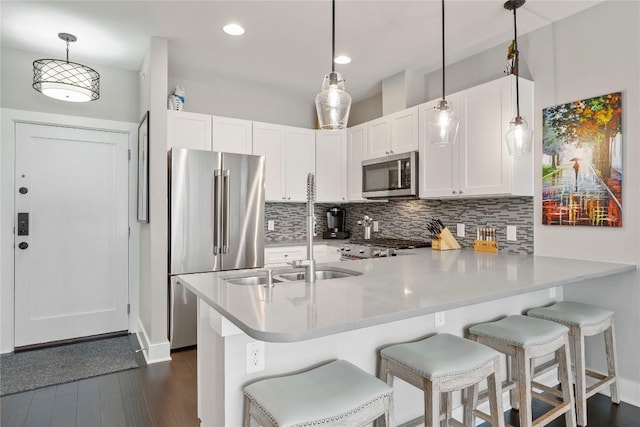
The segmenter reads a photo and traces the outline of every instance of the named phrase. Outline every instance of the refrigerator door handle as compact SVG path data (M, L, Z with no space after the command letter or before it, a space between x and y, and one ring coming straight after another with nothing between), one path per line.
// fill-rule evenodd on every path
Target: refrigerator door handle
M230 241L230 170L222 170L223 176L223 202L224 210L222 218L222 253L229 253Z
M216 255L222 253L221 242L221 219L220 186L220 180L221 170L214 170L213 193L213 254Z

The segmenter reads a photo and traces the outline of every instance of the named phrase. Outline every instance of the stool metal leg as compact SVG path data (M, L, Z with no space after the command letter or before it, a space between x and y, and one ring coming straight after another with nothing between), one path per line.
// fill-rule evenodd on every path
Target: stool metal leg
M617 363L615 335L615 329L613 320L612 318L610 327L604 331L608 376L611 377L615 377L615 381L610 385L611 401L616 404L620 403L618 392L617 379L617 374L618 370Z
M244 408L243 423L244 427L250 427L251 421L250 409L252 404L250 399L246 396L245 395L244 402Z

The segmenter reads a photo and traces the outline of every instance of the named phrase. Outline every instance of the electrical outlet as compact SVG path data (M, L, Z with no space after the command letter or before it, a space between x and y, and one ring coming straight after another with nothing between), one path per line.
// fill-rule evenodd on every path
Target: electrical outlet
M442 312L436 312L434 316L434 326L437 327L444 326L445 324L445 312L441 311Z
M374 219L373 224L373 232L379 232L379 226L378 221L375 221Z
M556 296L556 288L554 287L550 288L549 289L549 298L555 298Z
M506 231L506 235L507 241L516 241L517 239L516 230L516 226L511 225L507 225Z
M247 374L261 371L265 369L265 347L264 342L258 341L246 343L246 372Z
M273 220L268 220L268 231L274 231L275 229L275 221Z
M457 224L457 233L456 231L457 237L465 237L465 224Z

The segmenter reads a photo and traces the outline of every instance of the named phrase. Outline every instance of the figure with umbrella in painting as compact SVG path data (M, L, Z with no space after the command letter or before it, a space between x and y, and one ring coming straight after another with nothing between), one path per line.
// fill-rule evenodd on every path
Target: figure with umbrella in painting
M577 191L578 187L578 174L580 167L579 162L579 158L574 157L569 160L574 162L572 166L575 172L575 191Z

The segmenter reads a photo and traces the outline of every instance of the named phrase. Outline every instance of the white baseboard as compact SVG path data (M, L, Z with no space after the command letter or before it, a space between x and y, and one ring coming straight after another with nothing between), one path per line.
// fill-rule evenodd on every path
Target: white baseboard
M151 364L171 360L170 351L170 344L168 340L155 344L151 344L143 324L138 319L138 332L136 333L138 341L142 350L147 364Z
M621 401L630 404L634 406L640 407L640 384L623 378L618 378L618 394ZM610 397L610 391L609 387L605 387L605 388L599 391L599 393L604 395Z

